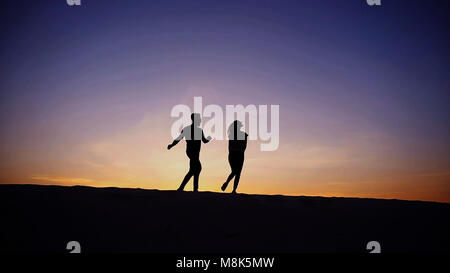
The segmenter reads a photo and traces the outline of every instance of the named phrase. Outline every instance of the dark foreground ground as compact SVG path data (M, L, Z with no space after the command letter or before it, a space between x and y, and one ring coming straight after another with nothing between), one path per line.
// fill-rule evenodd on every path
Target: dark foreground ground
M70 241L79 241L83 252L318 252L368 252L365 245L370 241L379 241L382 252L448 252L450 248L449 222L450 204L394 200L343 198L302 197L256 195L235 195L206 192L198 193L133 189L21 185L0 185L0 209L1 213L0 236L0 252L68 252L65 245Z

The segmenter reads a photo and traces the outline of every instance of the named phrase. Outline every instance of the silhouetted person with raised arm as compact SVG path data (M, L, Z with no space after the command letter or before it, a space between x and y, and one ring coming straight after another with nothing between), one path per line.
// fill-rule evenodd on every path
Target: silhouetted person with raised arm
M191 116L192 124L183 128L180 134L173 142L174 143L168 145L167 149L169 150L185 137L186 141L186 153L190 160L190 167L188 172L184 178L178 190L179 191L183 191L185 186L192 176L194 177L194 182L193 191L196 192L198 191L198 187L199 175L201 171L202 167L199 158L200 151L201 145L201 140L204 143L208 143L211 139L211 137L205 138L203 131L200 127L201 121L200 114L196 113L192 113Z
M231 172L226 181L221 187L222 191L225 191L227 187L229 182L234 178L234 182L233 189L232 193L235 193L239 183L241 172L243 167L244 159L244 154L247 146L247 142L248 134L240 130L243 126L239 120L236 120L229 126L228 131L229 143L228 147L229 151L228 160L231 168Z

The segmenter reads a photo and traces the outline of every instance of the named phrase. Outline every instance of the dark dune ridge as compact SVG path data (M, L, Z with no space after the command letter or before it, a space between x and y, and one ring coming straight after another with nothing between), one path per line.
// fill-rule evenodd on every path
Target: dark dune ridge
M0 227L0 251L5 252L68 252L65 245L70 241L79 241L83 252L234 252L242 253L249 252L368 252L365 245L370 241L379 241L382 252L448 252L450 248L449 221L450 204L429 202L374 199L276 196L265 195L229 194L206 192L199 193L135 189L22 185L0 185L0 203L2 219Z

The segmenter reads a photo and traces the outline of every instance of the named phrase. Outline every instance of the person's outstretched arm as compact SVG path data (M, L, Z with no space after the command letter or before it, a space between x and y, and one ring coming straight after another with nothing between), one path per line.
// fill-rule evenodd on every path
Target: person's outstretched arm
M178 144L178 142L182 140L184 136L183 131L182 131L179 136L175 139L174 140L171 144L168 145L167 149L169 150L174 146L177 144Z
M203 143L207 143L212 139L211 136L209 136L206 138L205 138L203 130L202 131L202 141Z

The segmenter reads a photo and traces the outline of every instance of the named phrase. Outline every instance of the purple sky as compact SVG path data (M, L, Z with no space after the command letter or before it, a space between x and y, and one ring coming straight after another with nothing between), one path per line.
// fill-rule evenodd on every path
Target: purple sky
M262 153L250 145L242 182L242 191L269 193L383 197L450 201L450 153L449 76L449 5L441 1L384 1L381 7L369 7L364 0L338 1L127 1L83 0L81 7L69 7L65 1L14 1L2 3L1 29L1 92L0 123L2 183L50 183L131 186L146 188L175 188L185 171L187 163L180 146L175 153L163 150L170 141L170 108L179 103L192 104L194 96L202 96L205 104L280 104L280 148L276 152ZM223 171L203 171L203 189L215 190L228 171L225 143L215 143L202 150L202 160ZM179 167L162 171L155 167L159 161L170 162Z

